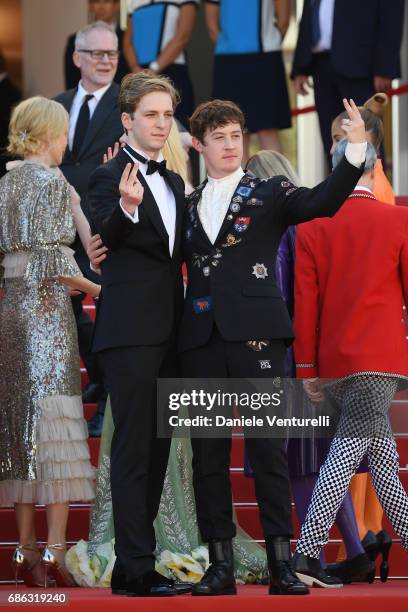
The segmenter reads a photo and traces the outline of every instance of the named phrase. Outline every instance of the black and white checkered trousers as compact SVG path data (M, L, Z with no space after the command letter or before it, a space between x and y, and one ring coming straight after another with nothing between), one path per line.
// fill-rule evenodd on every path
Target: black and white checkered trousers
M369 375L360 375L345 379L327 387L327 393L336 401L341 410L339 423L326 460L321 468L303 528L295 551L318 559L322 547L327 543L330 529L349 486L350 481L363 456L367 453L372 480L379 499L397 534L401 537L404 548L408 551L408 496L399 478L398 454L388 415L390 406L398 386L398 380L392 377Z

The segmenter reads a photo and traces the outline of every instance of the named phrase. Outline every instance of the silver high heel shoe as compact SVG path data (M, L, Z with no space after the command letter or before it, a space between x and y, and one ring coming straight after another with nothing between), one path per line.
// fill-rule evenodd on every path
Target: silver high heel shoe
M34 568L42 563L41 553L35 545L26 544L22 545L20 543L16 548L13 554L12 563L14 570L16 589L18 584L20 574L26 586L31 587L44 587L55 586L55 582L51 579L47 580L46 573L45 578L43 583L34 577ZM38 558L34 561L29 561L27 557L24 553L24 551L38 552Z
M75 587L76 585L72 576L64 563L60 562L53 553L51 549L58 551L66 551L66 545L62 544L47 544L43 552L42 561L45 567L45 582L46 584L48 574L51 573L56 582L57 586L62 587Z

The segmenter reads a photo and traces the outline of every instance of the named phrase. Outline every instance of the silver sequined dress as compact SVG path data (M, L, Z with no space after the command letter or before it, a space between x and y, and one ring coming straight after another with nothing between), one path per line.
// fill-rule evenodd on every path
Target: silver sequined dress
M3 261L3 299L0 305L0 507L19 503L59 503L77 500L87 501L94 497L93 483L94 473L90 463L86 429L80 392L80 375L77 331L70 298L64 286L46 280L58 274L69 275L78 274L69 245L74 241L75 231L70 202L70 188L67 182L44 166L33 162L24 162L0 179L0 252L5 253Z

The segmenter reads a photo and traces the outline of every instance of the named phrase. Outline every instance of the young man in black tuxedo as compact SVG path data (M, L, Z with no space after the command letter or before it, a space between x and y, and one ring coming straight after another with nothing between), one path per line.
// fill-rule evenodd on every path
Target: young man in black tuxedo
M283 176L264 181L242 171L244 116L233 102L215 100L199 106L190 121L194 144L206 163L208 179L188 197L182 239L189 280L179 338L183 376L190 378L267 378L283 376L286 347L293 339L292 324L274 279L275 258L280 239L287 226L321 216L333 216L360 178L366 150L364 123L354 103L344 102L350 117L343 125L350 141L346 157L330 177L314 189L296 188ZM232 500L229 473L231 439L192 438L193 464L197 517L202 539L209 543L211 565L200 582L193 587L193 595L222 595L236 593L233 563L232 540L236 532L232 516ZM246 444L255 476L256 490L265 537L271 578L270 594L305 594L309 589L298 580L290 565L291 505L286 454L280 439L247 439ZM95 265L106 255L98 237L94 237L88 254ZM115 215L124 223L117 206ZM324 578L330 585L331 577ZM107 261L115 256L108 254Z
M241 170L244 118L239 108L231 102L214 100L198 106L191 119L192 144L204 158L209 178L189 196L183 231L184 252L189 280L179 338L183 376L190 378L268 378L284 376L284 359L287 345L293 340L292 325L284 302L276 285L274 274L276 254L281 237L288 226L314 218L334 215L361 176L366 147L364 125L355 103L343 101L350 117L344 125L349 141L346 156L330 177L313 189L297 188L283 176L263 181ZM210 566L201 581L193 587L193 595L231 594L235 592L232 540L236 533L232 515L232 502L229 470L231 438L192 438L194 484L198 523L203 541L209 542ZM282 439L246 438L246 447L255 477L255 487L265 539L270 573L270 594L305 594L309 590L297 577L290 566L291 506L287 461ZM327 585L334 579L326 577Z
M110 253L102 267L102 287L96 322L93 349L99 353L106 377L115 429L111 449L111 485L117 559L112 578L112 592L141 596L172 595L179 591L173 583L154 571L155 537L153 523L158 511L170 449L170 438L160 440L156 435L156 378L178 376L176 344L176 328L182 312L183 294L180 247L182 219L185 204L184 183L180 176L167 170L161 151L170 131L177 100L176 92L168 79L144 73L126 76L122 83L119 100L123 125L128 135L128 143L112 160L98 168L91 176L89 186L89 203L93 222Z

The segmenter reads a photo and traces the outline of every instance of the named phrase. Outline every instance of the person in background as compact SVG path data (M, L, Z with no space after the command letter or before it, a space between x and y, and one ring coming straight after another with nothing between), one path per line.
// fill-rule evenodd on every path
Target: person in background
M176 110L176 117L184 126L188 128L188 118L192 114L194 106L194 96L187 63L186 49L194 28L199 0L129 0L128 5L128 23L124 38L124 53L131 71L135 73L147 68L156 73L161 73L169 77L180 94L181 100Z
M76 87L57 96L56 100L62 104L68 112L70 119L69 123L68 146L61 165L62 172L81 197L81 207L88 220L90 219L88 208L88 182L90 174L99 166L108 147L116 142L123 132L118 104L119 86L113 81L118 65L118 40L114 31L103 20L88 25L76 34L74 60L80 71L81 79ZM90 435L100 436L106 399L106 393L97 357L91 350L93 331L93 323L82 307L83 295L72 297L78 330L80 352L88 373L90 385L84 392L84 402L98 402L97 410L88 424ZM97 282L97 278L90 269L89 260L82 246L81 241L77 238L73 246L77 262L84 276Z
M68 245L74 241L76 228L86 249L90 235L89 227L80 208L78 195L58 170L67 143L68 116L62 104L37 96L20 103L13 111L9 132L9 151L23 159L10 163L11 169L0 181L0 251L4 253L4 295L0 308L0 506L15 506L19 543L13 555L16 582L20 574L28 586L50 586L52 582L47 576L47 572L54 574L59 586L75 586L65 565L66 531L70 501L91 501L94 497L94 471L91 465L80 388L78 344L71 302L65 289L53 281L55 276L80 274ZM35 504L45 504L47 521L47 544L42 556L38 548L35 526Z
M389 410L396 391L408 382L408 356L402 310L408 291L408 211L403 207L394 207L378 202L372 192L377 158L374 146L368 143L364 172L355 188L333 219L321 219L305 224L298 229L296 248L295 291L295 353L297 378L301 378L308 397L316 403L328 398L335 406L339 414L339 421L326 461L320 470L306 518L303 523L293 562L296 574L310 585L327 586L320 581L319 552L328 539L329 532L356 468L367 453L374 485L380 501L404 547L408 552L408 496L400 480L397 448L389 420ZM334 171L344 154L346 143L343 139L337 146L333 158Z
M313 77L314 92L322 140L330 168L331 126L333 119L342 112L341 101L344 97L352 97L357 105L361 105L376 92L389 91L393 78L397 78L401 75L400 54L404 20L404 0L357 0L305 0L291 74L297 95L307 95L309 88L309 76Z
M366 126L367 138L374 146L378 156L380 153L384 138L384 129L382 119L383 114L388 102L388 96L384 93L377 93L365 102L360 111ZM374 194L379 201L390 204L396 204L395 195L391 185L387 177L384 172L382 160L378 157L375 169L374 184ZM341 122L345 117L343 112L332 122L332 146L330 154L333 155L336 145L344 136L341 126Z
M12 110L15 105L21 100L21 93L9 78L5 58L1 50L0 51L0 178L6 171L5 165L8 157L5 150L7 146L8 138L8 128Z
M214 80L212 97L234 101L243 111L249 133L245 135L244 148L244 162L249 158L249 135L255 132L258 136L260 148L280 151L279 130L291 127L291 118L286 78L281 48L289 24L290 14L290 0L251 0L249 8L247 0L205 0L205 9L207 25L210 37L215 45Z
M382 581L386 581L389 573L388 559L393 538L382 528L383 511L373 486L366 459L364 459L350 483L350 491L352 499L360 537L363 547L373 561L381 553L380 577ZM384 130L381 118L389 97L383 93L378 93L368 100L360 110L365 126L367 140L372 143L378 155L384 138ZM373 192L377 200L391 205L395 205L395 197L392 187L383 170L382 160L378 157L375 168ZM335 148L344 135L340 125L344 116L343 112L334 121L332 125L332 136L333 142L331 154L334 154ZM338 564L329 566L330 572L336 574L347 571L347 564L344 544L341 544L337 558Z
M130 71L122 50L124 33L118 22L118 14L120 6L119 0L89 0L89 10L92 22L101 21L111 26L118 38L118 48L120 52L117 71L115 75L114 80L119 84L124 76ZM73 58L75 50L75 42L76 32L68 37L65 50L64 61L65 89L71 89L77 86L81 78L81 73Z

